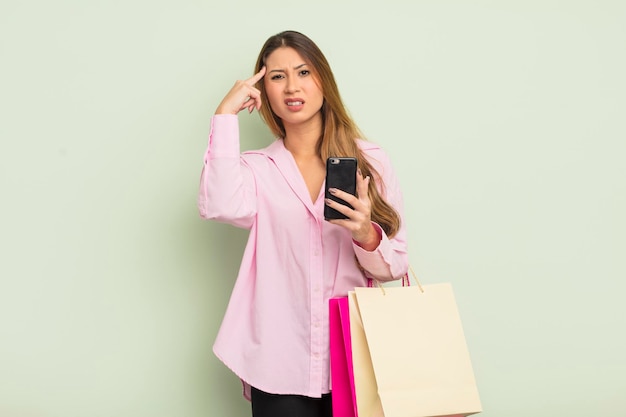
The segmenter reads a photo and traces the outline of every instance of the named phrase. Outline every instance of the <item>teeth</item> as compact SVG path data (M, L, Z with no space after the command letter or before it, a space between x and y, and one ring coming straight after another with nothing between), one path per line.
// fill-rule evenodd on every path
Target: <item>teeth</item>
M296 101L294 102L288 102L287 105L290 106L294 106L301 105L304 103L300 101Z

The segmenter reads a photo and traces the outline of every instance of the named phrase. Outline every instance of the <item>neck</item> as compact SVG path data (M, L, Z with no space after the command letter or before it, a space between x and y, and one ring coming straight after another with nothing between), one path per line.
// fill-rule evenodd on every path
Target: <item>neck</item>
M321 126L321 120L319 121L311 121L310 123L293 125L285 125L286 136L283 140L286 148L295 156L318 156L318 143L320 139L322 131Z

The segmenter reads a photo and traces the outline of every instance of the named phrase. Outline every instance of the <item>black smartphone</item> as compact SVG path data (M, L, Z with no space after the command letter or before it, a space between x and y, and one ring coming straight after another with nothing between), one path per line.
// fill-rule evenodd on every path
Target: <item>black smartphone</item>
M329 188L335 188L356 196L356 183L357 161L355 157L329 157L326 162L326 170L325 197L331 199L349 207L353 208L351 205L329 193ZM344 219L348 217L326 205L324 207L324 215L325 219Z

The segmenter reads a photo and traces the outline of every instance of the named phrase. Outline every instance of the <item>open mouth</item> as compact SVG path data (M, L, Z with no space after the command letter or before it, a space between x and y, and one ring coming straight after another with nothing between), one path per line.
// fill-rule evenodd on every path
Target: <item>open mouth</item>
M285 104L290 107L294 107L301 106L304 104L304 100L300 98L295 97L293 98L289 98L284 100Z

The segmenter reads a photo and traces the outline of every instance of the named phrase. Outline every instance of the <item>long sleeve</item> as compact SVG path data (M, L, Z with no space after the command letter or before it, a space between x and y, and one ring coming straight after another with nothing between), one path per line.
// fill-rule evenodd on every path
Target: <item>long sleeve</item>
M360 264L365 271L367 276L382 281L388 281L401 278L408 272L408 261L406 231L404 223L404 208L403 199L398 180L387 156L381 151L376 154L374 163L384 185L379 187L379 191L386 200L400 214L401 222L399 231L390 239L378 224L372 223L381 237L381 242L375 250L370 252L365 250L353 241L354 250Z
M249 229L253 224L257 208L254 178L250 169L240 155L238 118L234 115L216 115L212 117L208 148L204 156L204 165L202 170L198 200L198 205L200 216L205 219L211 219Z
M330 391L330 360L328 348L328 302L330 298L345 296L351 290L366 283L364 274L355 261L355 253L368 275L384 281L401 277L407 268L404 227L391 240L383 234L379 247L371 253L355 246L347 229L325 221L323 216L324 200L322 191L314 202L292 155L279 138L265 148L239 154L236 117L214 117L201 185L199 207L203 216L251 228L236 281L213 351L245 384L268 392L318 397ZM377 145L362 143L362 149L375 167L385 185L381 190L383 196L402 214L402 200L395 177L384 152Z

